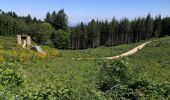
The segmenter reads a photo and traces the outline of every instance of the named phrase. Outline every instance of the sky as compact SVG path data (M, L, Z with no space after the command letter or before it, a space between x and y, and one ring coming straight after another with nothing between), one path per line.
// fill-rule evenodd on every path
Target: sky
M69 18L69 24L72 25L79 23L82 21L84 22L88 22L92 19L105 20L110 20L114 17L119 20L122 18L126 17L130 19L133 19L140 16L143 17L147 15L149 13L153 16L160 14L164 17L169 16L170 16L170 0L1 0L0 5L0 9L1 9L6 12L7 11L15 11L18 15L22 16L26 16L29 14L34 17L36 17L43 20L44 19L47 12L57 11L61 9L64 9Z

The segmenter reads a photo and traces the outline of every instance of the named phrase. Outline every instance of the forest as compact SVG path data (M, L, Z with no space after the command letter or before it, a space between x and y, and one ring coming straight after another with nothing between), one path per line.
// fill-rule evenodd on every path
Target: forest
M31 36L33 41L41 45L47 45L55 48L62 49L71 49L76 50L81 49L94 48L102 46L106 46L109 47L122 44L134 43L138 42L142 40L147 40L152 38L156 38L165 36L170 35L170 17L163 17L162 19L161 15L158 15L154 17L149 13L146 17L136 17L135 19L131 20L125 17L120 20L117 20L117 19L113 17L111 21L105 20L99 20L93 19L89 22L88 23L82 22L78 24L75 26L70 26L68 25L69 21L69 17L67 15L64 11L64 9L58 10L60 11L47 12L46 15L45 19L43 21L35 17L31 17L31 15L25 16L18 16L15 12L11 11L7 12L0 10L0 35L3 36L10 36L15 37L17 33L18 34L22 34L23 33Z

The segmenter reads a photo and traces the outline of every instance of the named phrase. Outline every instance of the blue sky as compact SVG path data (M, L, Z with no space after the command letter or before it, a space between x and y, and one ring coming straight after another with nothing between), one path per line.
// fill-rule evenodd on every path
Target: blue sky
M47 12L51 12L54 10L58 11L60 9L64 8L66 13L69 17L69 23L71 24L75 24L81 22L79 21L87 22L91 20L93 18L97 19L102 20L108 19L109 20L113 17L117 18L115 19L120 19L124 17L128 17L128 18L132 19L139 16L145 16L149 13L154 16L160 14L164 17L170 15L170 0L1 0L0 5L0 9L1 9L5 11L15 11L18 15L25 16L29 13L32 16L34 16L41 19L44 19Z

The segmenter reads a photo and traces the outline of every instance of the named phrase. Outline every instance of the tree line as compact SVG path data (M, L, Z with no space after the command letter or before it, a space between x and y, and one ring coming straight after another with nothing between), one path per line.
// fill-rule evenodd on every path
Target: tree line
M130 20L126 17L121 19L122 20L117 20L114 18L110 21L107 20L103 21L93 19L88 23L84 23L82 22L73 27L68 26L68 17L66 13L65 14L64 9L62 9L57 12L55 11L51 12L53 13L47 12L46 17L43 22L35 17L33 19L29 13L27 17L22 16L18 16L15 12L5 12L1 10L0 11L0 35L5 36L16 36L16 34L24 33L30 35L34 41L42 45L47 45L60 49L78 49L95 48L101 46L113 46L123 44L138 42L141 40L147 40L153 38L157 38L165 36L170 35L170 17L163 17L163 18L159 15L155 17L152 17L150 13L145 17L139 17L132 20Z
M154 18L149 14L145 17L140 17L136 18L133 20L129 20L128 18L124 18L119 21L114 18L110 21L106 20L104 21L100 21L92 19L92 21L87 24L81 23L74 28L71 34L71 39L72 47L75 49L89 48L93 48L101 46L111 46L123 44L138 42L141 40L147 40L153 38L157 38L165 36L170 35L170 17L168 17L162 18L161 15L159 15Z

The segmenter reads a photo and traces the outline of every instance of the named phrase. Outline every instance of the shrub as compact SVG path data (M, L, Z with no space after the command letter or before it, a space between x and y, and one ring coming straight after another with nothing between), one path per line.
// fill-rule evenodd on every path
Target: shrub
M56 30L58 31L54 31L51 36L51 39L53 44L55 48L62 49L67 49L69 44L69 36L70 34L61 30Z
M7 63L8 64L1 65L0 68L0 84L4 86L17 87L18 87L22 86L23 82L24 82L22 78L22 76L19 72L18 74L16 67L12 68L14 67L12 66L11 65Z
M20 74L22 73L18 73L21 71L17 68L21 67L17 64L11 63L7 63L0 65L0 99L3 100L16 99L17 95L20 93L20 89L23 88L24 84L24 80L22 75Z
M99 78L99 82L100 88L102 91L106 91L117 85L121 83L122 84L124 84L130 81L131 79L131 73L130 66L128 66L128 63L126 61L122 60L117 60L113 62L102 61L104 62L100 63L101 68L100 66Z
M137 73L132 72L131 69L131 68L125 60L117 60L115 61L103 61L100 63L99 80L99 89L104 92L107 97L108 98L117 99L115 100L130 99L134 100L143 99L167 99L170 95L170 84L154 84L154 83L147 80L134 79Z

